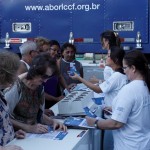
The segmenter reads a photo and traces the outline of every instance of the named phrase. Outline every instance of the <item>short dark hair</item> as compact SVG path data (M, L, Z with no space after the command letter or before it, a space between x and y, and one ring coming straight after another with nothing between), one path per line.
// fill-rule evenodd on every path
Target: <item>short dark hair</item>
M50 54L45 53L41 53L43 54L40 54L34 58L31 64L29 71L28 71L26 79L28 79L28 80L32 79L37 76L41 76L45 75L48 67L50 67L55 75L57 72L58 72L56 62L57 61L53 59L48 55Z
M76 48L73 44L69 43L64 43L61 48L61 52L62 54L67 47L68 47L73 49L76 54Z
M60 49L60 45L58 41L54 40L51 40L49 41L50 47L54 45L57 45Z

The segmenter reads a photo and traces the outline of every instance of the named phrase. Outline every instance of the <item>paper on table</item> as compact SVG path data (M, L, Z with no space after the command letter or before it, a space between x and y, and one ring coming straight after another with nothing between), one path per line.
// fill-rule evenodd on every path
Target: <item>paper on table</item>
M85 85L82 83L80 83L76 85L72 90L74 91L78 90L82 90L89 91L89 88Z
M90 117L95 118L98 116L92 112L88 107L84 107L83 109L84 109L86 115Z
M28 138L44 138L56 140L63 140L63 139L68 133L67 132L59 131L53 131L53 128L52 127L48 127L48 131L50 131L48 133L40 134L27 133L26 136Z
M96 127L89 126L87 123L85 118L73 117L69 117L65 119L64 124L67 126L71 126L79 128L94 128Z
M95 104L99 105L103 105L104 103L104 97L99 97L97 98L92 98L92 100L93 100Z

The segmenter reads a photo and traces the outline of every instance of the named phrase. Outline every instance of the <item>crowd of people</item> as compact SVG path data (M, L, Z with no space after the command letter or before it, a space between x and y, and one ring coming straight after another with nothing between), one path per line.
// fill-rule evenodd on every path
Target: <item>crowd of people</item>
M66 131L67 127L62 123L50 117L53 113L49 108L64 98L64 90L70 91L72 87L81 82L96 93L104 93L105 95L104 101L106 106L103 109L103 117L98 119L92 118L87 116L86 119L89 125L105 130L103 140L103 150L118 150L122 149L137 150L149 150L150 146L150 115L150 73L147 61L143 53L135 49L127 53L122 49L119 36L113 31L107 30L100 35L100 40L103 49L107 50L106 63L104 70L104 79L102 80L93 77L88 81L84 79L83 68L82 64L78 61L76 59L75 55L77 51L75 45L68 43L61 45L55 40L51 40L41 37L36 38L35 41L28 41L24 43L19 47L21 56L21 60L16 54L4 50L0 50L0 107L0 150L22 150L22 148L14 145L6 146L14 137L19 138L25 138L26 132L31 133L36 133L40 134L48 132L48 126L53 126L53 130L61 130ZM75 72L70 75L70 70L72 66L75 67ZM112 116L107 112L112 111Z

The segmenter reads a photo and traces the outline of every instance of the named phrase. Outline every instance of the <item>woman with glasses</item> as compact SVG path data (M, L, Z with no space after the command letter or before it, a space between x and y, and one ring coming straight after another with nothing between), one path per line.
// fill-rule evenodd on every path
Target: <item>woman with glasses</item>
M7 100L10 106L10 112L12 117L12 121L15 127L23 129L27 132L36 133L44 133L48 132L48 125L53 126L54 129L58 129L57 128L61 129L66 130L66 127L62 124L52 119L51 119L43 113L44 111L45 103L44 92L42 83L47 81L50 78L56 73L57 73L56 66L56 61L50 58L48 54L41 54L34 58L29 70L26 75L19 80L10 90L6 92L5 97ZM12 103L11 99L12 100L13 98L14 102Z
M14 130L10 119L9 116L9 108L8 104L3 95L3 90L8 87L12 86L12 85L15 81L17 78L17 72L20 65L20 61L18 57L13 53L6 51L0 50L0 150L22 150L22 148L14 145L6 146L5 145L12 140L15 136ZM20 130L16 132L16 137L20 138L24 138L25 136L25 132L21 130ZM13 104L13 100L11 98L11 100Z
M50 47L49 51L48 51L51 57L57 59L60 57L60 45L58 41L56 40L50 40L49 43Z
M64 79L61 74L58 74L47 80L47 82L43 83L44 87L45 95L45 114L49 116L52 116L51 111L49 111L50 106L51 107L63 98L64 96L60 95L62 94L60 90L60 84L63 88L67 88L67 85ZM48 53L51 58L57 61L58 52L60 48L60 47L59 43L55 40L50 40L43 37L38 37L35 39L36 45L37 43L37 48L39 53Z
M61 87L66 88L67 86L64 79L61 74L58 74L56 75L51 78L46 81L48 82L43 83L44 87L45 95L45 103L46 113L47 111L47 110L62 99L63 97L64 99L64 97L61 92L60 86L63 86ZM51 58L52 58L57 61L58 57L58 54L60 50L60 43L59 45L58 41L54 40L50 40L49 43L50 48L49 48L48 52ZM48 113L45 114L49 115L49 111Z
M112 108L112 115L110 119L105 120L101 119L97 120L89 117L87 117L87 123L92 126L94 125L101 129L106 129L113 130L114 144L114 150L149 150L150 148L150 123L149 125L150 119L150 71L148 65L148 63L143 53L138 50L134 50L126 54L123 60L123 64L124 72L127 76L130 81L130 82L121 89L118 94L113 101Z

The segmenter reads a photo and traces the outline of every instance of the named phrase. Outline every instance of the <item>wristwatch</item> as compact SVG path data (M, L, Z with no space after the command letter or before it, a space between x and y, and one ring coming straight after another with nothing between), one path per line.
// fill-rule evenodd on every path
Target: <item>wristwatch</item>
M94 123L94 127L96 128L100 128L98 126L98 121L100 120L96 119Z

